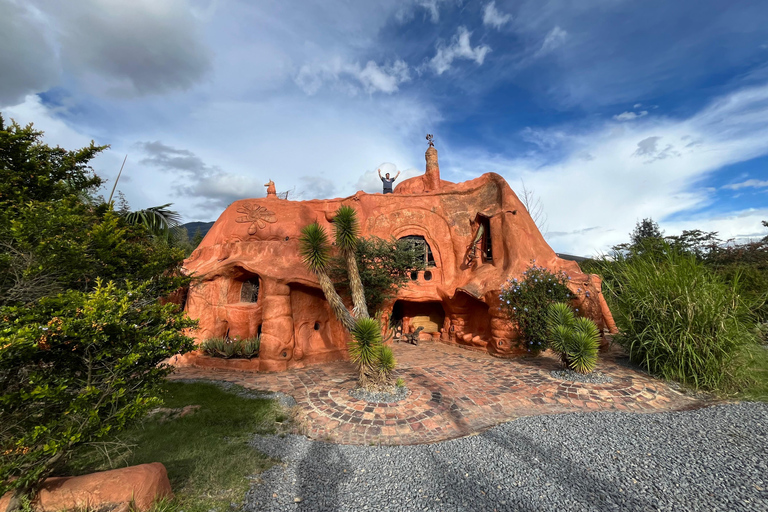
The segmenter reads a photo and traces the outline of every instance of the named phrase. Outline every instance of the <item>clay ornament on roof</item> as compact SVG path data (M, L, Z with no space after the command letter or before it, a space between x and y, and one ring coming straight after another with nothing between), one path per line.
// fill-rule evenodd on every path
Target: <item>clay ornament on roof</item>
M230 363L249 369L274 371L346 358L349 335L331 311L317 279L305 266L299 252L300 229L316 221L329 233L334 214L342 204L354 208L360 223L360 237L407 238L423 250L426 269L412 274L412 281L383 306L382 321L408 335L423 326L419 337L483 351L505 358L521 354L517 328L500 309L499 292L507 279L521 279L533 260L553 272L563 271L570 277L569 286L577 296L577 307L602 329L615 330L615 325L601 292L600 277L583 273L576 262L559 258L542 236L520 199L501 176L491 172L460 184L442 180L433 138L427 135L426 173L403 181L389 194L357 192L353 197L300 201L278 199L270 179L266 198L235 201L221 215L194 253L184 262L184 270L198 278L189 291L185 308L191 318L199 319L199 328L193 333L198 342L213 337L261 338L259 358ZM182 356L178 364L193 364L202 358L193 354Z

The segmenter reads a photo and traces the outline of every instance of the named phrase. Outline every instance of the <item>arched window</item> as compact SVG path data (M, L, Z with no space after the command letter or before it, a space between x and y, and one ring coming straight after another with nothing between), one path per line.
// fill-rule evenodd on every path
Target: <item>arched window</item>
M247 280L242 283L240 302L256 303L258 299L259 287L259 278L255 276Z
M425 238L423 236L415 235L408 235L399 239L408 241L413 247L419 257L423 254L425 266L430 267L436 266L433 254L431 249Z

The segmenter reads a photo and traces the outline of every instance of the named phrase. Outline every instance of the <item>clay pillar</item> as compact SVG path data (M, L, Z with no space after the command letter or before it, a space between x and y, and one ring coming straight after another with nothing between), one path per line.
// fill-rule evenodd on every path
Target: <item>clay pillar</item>
M424 177L424 182L425 192L434 192L440 190L440 174L438 160L438 154L434 146L430 146L425 153L426 165L426 171Z
M261 338L261 344L259 356L261 370L274 371L285 370L288 366L288 361L293 358L294 346L294 330L289 286L269 279L263 279L263 286L264 295L263 304L263 318Z

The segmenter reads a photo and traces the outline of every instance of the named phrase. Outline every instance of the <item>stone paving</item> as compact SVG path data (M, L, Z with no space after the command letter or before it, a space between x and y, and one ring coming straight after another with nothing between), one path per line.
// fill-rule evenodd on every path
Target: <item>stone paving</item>
M403 377L410 391L406 398L396 403L370 403L352 397L349 392L356 384L355 370L349 362L341 361L276 373L253 373L190 367L178 368L170 379L200 379L231 382L250 389L284 392L294 397L307 423L309 437L341 444L398 445L431 443L478 433L500 423L524 416L587 411L627 411L640 413L697 408L710 403L682 395L665 384L629 366L617 350L601 355L597 369L613 379L611 383L593 384L564 381L552 377L549 371L561 368L558 361L548 353L536 358L506 360L494 358L488 355L438 343L423 342L417 346L395 343L393 347L398 364L395 377Z

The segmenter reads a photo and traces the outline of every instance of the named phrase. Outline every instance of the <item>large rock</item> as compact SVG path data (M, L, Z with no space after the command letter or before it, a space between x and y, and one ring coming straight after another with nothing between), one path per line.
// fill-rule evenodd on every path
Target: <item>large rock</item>
M137 510L146 511L160 498L173 496L165 467L160 463L150 463L75 477L54 477L46 479L34 503L34 507L38 510L52 512L77 509L100 510L111 508L128 511L128 505L132 503ZM4 511L10 499L10 494L6 494L0 501L0 511Z

